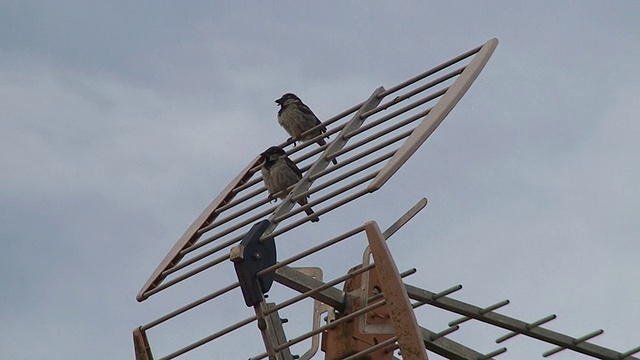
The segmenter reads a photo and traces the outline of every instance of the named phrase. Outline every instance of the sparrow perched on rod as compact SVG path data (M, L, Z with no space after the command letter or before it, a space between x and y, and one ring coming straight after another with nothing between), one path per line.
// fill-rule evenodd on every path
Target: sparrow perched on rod
M300 181L302 177L302 172L291 159L288 158L285 152L281 147L273 146L260 154L263 160L261 171L264 183L269 192L269 198L273 198L276 194L279 198L284 199L292 189L285 190ZM299 205L303 206L307 204L307 197L304 197L297 201ZM310 216L314 214L312 208L305 209L306 214ZM314 216L309 219L313 222L319 221L318 216Z
M278 114L278 122L294 140L299 140L305 142L323 134L327 131L326 127L322 126L300 138L300 135L306 131L321 124L321 122L307 105L304 104L299 97L292 93L287 93L275 101L280 107ZM323 138L320 138L315 141L320 146L327 144ZM332 161L334 165L338 163L334 158Z

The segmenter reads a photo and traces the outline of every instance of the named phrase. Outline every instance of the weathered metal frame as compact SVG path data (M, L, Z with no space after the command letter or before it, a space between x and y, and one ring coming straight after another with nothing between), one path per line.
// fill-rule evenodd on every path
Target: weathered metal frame
M316 215L320 216L378 189L386 183L429 137L462 97L484 67L497 45L497 39L492 39L484 44L388 89L378 88L368 100L350 108L317 126L329 126L352 114L352 119L328 129L326 133L317 137L338 134L328 145L310 148L314 141L302 144L288 151L289 155L302 154L294 161L298 163L322 153L313 164L300 167L307 173L279 205L262 208L269 200L265 198L245 204L265 192L264 186L259 186L259 158L254 158L201 213L156 268L136 297L140 301L203 271L228 260L229 254L219 256L166 281L168 277L195 264L236 243L243 235L230 235L269 214L274 225L263 239L278 236L307 222L309 216L293 221L275 230L277 224L301 212L304 208L292 209L298 199L327 189L328 192L309 201L308 207L329 203L324 208L316 209ZM271 321L270 332L264 333L267 338L278 338L269 351L270 355L283 354L282 360L290 359L289 346L331 327L331 323L286 341L277 311L303 299L312 298L339 311L346 311L348 295L332 286L352 277L346 275L324 283L287 266L298 259L363 231L371 242L376 263L362 271L366 273L374 267L385 279L384 298L335 321L349 321L385 303L404 310L394 316L398 335L350 357L354 358L381 348L401 346L404 358L426 359L425 348L446 357L454 359L487 359L504 352L505 347L484 355L446 338L466 321L477 320L512 331L497 339L498 343L520 334L557 345L543 356L567 349L602 359L638 359L632 356L640 347L621 353L586 342L601 333L601 329L576 339L539 326L554 319L554 315L529 323L494 313L497 309L508 304L506 300L481 309L446 296L459 290L461 285L434 294L405 284L400 279L416 270L399 274L384 241L426 204L425 200L382 234L374 222L368 223L343 237L337 237L263 271L273 271L276 282L302 293L279 304L265 304L256 310L256 316L249 317L161 358L171 359L259 319ZM136 357L140 360L153 359L146 334L147 330L232 290L239 286L237 281L133 330ZM449 323L450 327L436 333L418 326L411 309L426 303L464 316ZM382 102L387 97L468 58L469 62L388 101ZM334 172L401 141L401 145L342 174L331 176ZM377 118L377 114L431 88L436 91ZM419 112L369 135L363 133L414 110ZM370 142L395 131L400 132L375 145ZM352 181L335 190L329 188L347 179ZM339 165L328 167L330 160L340 157ZM435 105L424 110L417 108L436 100ZM419 120L419 124L410 130L399 131ZM330 179L313 186L313 182L325 176ZM252 215L239 222L235 219L253 211ZM365 171L386 161L380 170ZM214 235L201 239L204 234L218 228ZM347 147L347 142L361 134L360 138ZM359 148L365 149L356 155L348 155ZM202 248L218 240L213 248ZM419 301L411 305L409 298ZM291 145L288 140L281 147Z
M264 187L239 195L259 183L261 178L254 176L259 169L258 157L253 160L198 217L160 263L136 297L140 301L194 275L225 261L228 257L222 256L182 275L161 286L166 278L195 264L238 241L242 236L236 235L223 241L221 238L270 214L275 223L289 218L301 212L301 208L291 210L296 199L317 192L320 188L310 188L310 182L333 172L324 170L332 158L343 155L349 150L345 148L346 142L354 136L381 124L420 105L437 99L436 105L419 115L426 115L418 127L397 137L395 142L408 137L398 151L388 153L392 158L382 171L372 173L373 180L368 179L349 184L333 194L309 202L309 207L323 203L366 181L371 181L366 189L317 211L317 215L323 215L336 208L378 189L420 145L452 108L473 81L488 59L498 41L493 39L484 44L388 89L381 88L367 101L356 105L325 121L320 126L327 126L355 112L352 120L329 129L325 135L340 134L327 145L310 151L295 161L301 161L323 150L322 156L313 164L304 181L299 182L288 198L275 208L270 207L214 235L201 239L205 233L240 215L267 204L268 200L260 200L218 220L219 215L254 198L265 191ZM364 120L419 93L441 85L448 81L454 82L435 92L364 126ZM381 103L382 99L466 59L474 56L468 65L459 67L389 101ZM213 247L183 260L185 256L217 240L221 240ZM303 151L311 145L311 141L299 145L289 151L290 155ZM388 132L419 119L414 116L410 122L406 120L384 131ZM286 231L309 221L306 217L286 227ZM286 141L280 146L288 146L292 141ZM374 139L375 135L369 137L367 141ZM378 150L370 149L366 154Z

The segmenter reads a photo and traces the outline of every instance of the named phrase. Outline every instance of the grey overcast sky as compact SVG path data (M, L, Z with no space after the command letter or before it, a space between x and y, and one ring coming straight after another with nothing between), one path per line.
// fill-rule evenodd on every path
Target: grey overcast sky
M409 282L436 292L459 283L466 287L454 297L483 307L508 297L512 302L503 312L530 322L554 312L559 318L547 326L577 337L602 327L606 332L593 342L622 352L640 344L640 69L640 1L414 1L232 2L210 1L4 1L0 2L0 190L0 359L133 359L131 329L166 312L162 302L136 303L135 295L168 250L211 199L260 151L287 138L276 122L274 100L285 92L295 91L325 119L366 98L378 86L390 86L495 37L501 41L492 58L463 100L378 199L389 205L371 210L373 218L387 225L424 195L431 204L390 243L400 267L419 269ZM468 324L454 338L486 352L501 347L492 342L500 334ZM510 349L500 359L537 359L550 347L522 337L503 344ZM436 331L444 328L447 322L423 309L418 314L419 323ZM194 359L215 359L224 342L211 344ZM402 192L402 183L416 184L415 193ZM584 358L567 351L557 359ZM327 216L327 224L338 223L341 215Z

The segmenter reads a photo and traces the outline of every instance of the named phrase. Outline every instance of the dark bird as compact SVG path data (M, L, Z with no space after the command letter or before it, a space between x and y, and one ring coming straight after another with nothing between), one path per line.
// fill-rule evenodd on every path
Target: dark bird
M302 176L302 172L293 161L288 158L285 152L281 147L273 146L260 154L263 160L261 171L265 185L269 192L270 199L276 196L283 200L288 195L291 189L287 189L301 180ZM303 206L307 204L307 198L305 197L298 200L298 205ZM315 214L311 208L305 209L306 214L310 216ZM318 216L314 216L309 219L313 222L319 221Z
M292 93L287 93L275 101L280 107L278 114L278 122L294 140L299 140L305 142L323 134L327 131L326 127L322 126L308 133L301 137L301 134L308 130L321 124L321 122L307 105L304 104L299 97ZM323 138L320 138L315 141L320 146L327 144ZM332 159L333 164L337 164L336 158Z

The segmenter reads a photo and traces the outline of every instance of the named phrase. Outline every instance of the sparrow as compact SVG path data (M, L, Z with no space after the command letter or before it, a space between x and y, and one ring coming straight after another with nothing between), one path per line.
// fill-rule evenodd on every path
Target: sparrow
M305 142L326 132L327 130L325 126L320 127L302 137L299 136L306 131L316 126L321 124L321 122L307 105L304 104L299 97L292 93L286 93L280 98L274 101L280 106L278 113L278 122L294 140L300 140ZM322 146L326 144L325 139L321 138L316 141L318 145ZM335 166L337 163L335 158L331 160Z
M288 158L285 152L282 148L276 146L272 146L260 154L263 161L261 171L264 183L269 192L269 200L276 196L283 200L289 193L292 189L287 189L301 180L302 176L302 172L291 159ZM299 199L298 203L301 207L307 204L307 197ZM305 209L306 214L310 216L314 214L312 208ZM319 218L314 216L309 219L313 222L318 222Z

